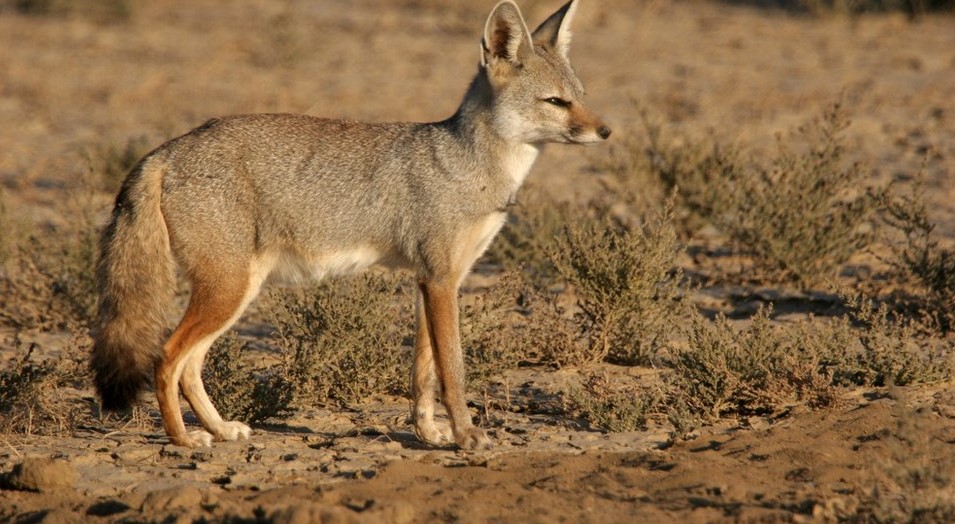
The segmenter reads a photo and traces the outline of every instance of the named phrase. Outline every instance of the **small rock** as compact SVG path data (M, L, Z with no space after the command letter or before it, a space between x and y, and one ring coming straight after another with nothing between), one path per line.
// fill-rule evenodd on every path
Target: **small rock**
M77 474L73 466L65 462L44 458L25 458L22 462L14 466L13 470L7 475L4 483L13 489L48 493L67 489L73 490L76 482Z
M202 502L202 495L199 489L194 486L179 486L152 491L148 493L142 504L141 512L146 515L154 515L179 509L187 509L191 510L199 507Z

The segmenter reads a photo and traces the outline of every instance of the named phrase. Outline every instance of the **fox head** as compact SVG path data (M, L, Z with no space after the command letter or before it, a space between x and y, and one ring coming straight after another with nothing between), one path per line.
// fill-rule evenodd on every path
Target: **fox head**
M571 36L569 26L576 10L577 0L571 0L541 24L533 33L529 32L517 6L509 0L504 0L495 7L486 23L481 49L481 71L486 77L491 91L492 125L501 136L509 141L531 144L558 143L582 144L599 142L608 138L611 131L601 119L583 104L584 88L570 64L568 55Z

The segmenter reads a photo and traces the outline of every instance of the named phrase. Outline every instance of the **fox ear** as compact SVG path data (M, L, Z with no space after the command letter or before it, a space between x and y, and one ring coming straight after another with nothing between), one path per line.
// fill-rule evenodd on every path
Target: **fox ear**
M553 14L546 20L534 31L532 36L534 44L550 49L556 52L565 59L569 59L568 55L571 38L570 24L576 11L577 0L571 0Z
M509 0L503 0L493 9L486 23L482 45L481 66L487 66L503 59L515 67L521 65L532 50L532 42L529 31L516 4Z

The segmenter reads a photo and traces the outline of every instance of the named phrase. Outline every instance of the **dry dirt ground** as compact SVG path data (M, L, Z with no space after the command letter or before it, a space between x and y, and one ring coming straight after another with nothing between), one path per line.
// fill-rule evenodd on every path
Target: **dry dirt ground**
M955 471L955 408L951 384L926 387L846 392L835 407L817 412L797 407L777 418L740 420L703 428L693 440L671 442L666 427L613 435L578 428L519 411L494 413L494 450L470 453L423 448L413 439L401 399L379 399L354 412L302 412L283 426L258 427L251 440L194 451L169 446L150 424L80 428L72 435L2 436L0 472L7 473L0 494L0 522L132 521L421 522L825 521L848 518L873 505L931 506L933 497L955 497L951 492L880 492L900 476ZM48 232L73 219L63 209L86 170L82 152L142 136L154 145L220 114L279 110L369 120L436 120L452 113L476 66L479 35L493 2L271 1L228 2L163 0L138 4L124 21L102 12L28 16L13 11L14 2L0 2L0 177L7 213L31 227ZM583 0L576 21L572 56L593 106L605 115L618 138L640 131L640 107L689 133L708 133L765 148L841 96L854 123L848 132L853 157L866 162L874 177L906 178L924 164L933 216L945 236L955 236L955 73L955 17L940 15L912 22L899 15L814 19L722 4ZM597 177L586 167L607 150L549 147L530 176L563 197L588 192ZM549 384L575 378L575 371L522 370L509 377L514 394L527 396ZM520 1L532 26L557 7L557 1ZM31 333L52 354L68 335ZM0 355L13 355L11 329L0 330Z

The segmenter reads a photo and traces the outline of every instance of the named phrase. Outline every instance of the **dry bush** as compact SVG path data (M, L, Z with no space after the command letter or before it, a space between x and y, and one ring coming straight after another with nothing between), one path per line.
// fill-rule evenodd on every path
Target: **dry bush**
M663 397L660 390L652 387L640 387L635 384L618 379L614 379L605 373L594 372L588 375L581 388L572 388L563 394L564 410L568 415L586 420L591 427L613 432L626 432L646 429L649 418L660 411L663 404Z
M230 420L235 419L245 421L253 424L260 423L272 418L287 418L292 414L291 405L294 393L294 387L283 375L280 366L274 365L264 369L259 369L253 366L244 355L246 348L233 334L219 339L209 353L206 364L203 369L203 381L213 403L224 418Z
M851 320L860 327L855 332L861 350L842 362L837 370L838 375L845 382L857 384L878 386L895 385L901 386L922 383L929 383L950 379L955 373L955 349L951 340L936 338L918 322L892 313L886 304L877 304L870 299L859 296L847 297Z
M537 343L535 339L526 339L520 335L525 331L511 317L518 312L520 299L525 282L520 274L512 272L504 273L498 282L488 290L475 296L473 302L463 306L461 314L461 341L466 360L467 380L471 386L485 388L489 380L500 378L508 370L516 368L519 363L528 359L526 346Z
M5 296L0 306L0 323L19 328L62 329L74 322L88 327L95 313L96 303L95 261L97 256L99 232L93 221L91 212L77 211L82 217L72 226L41 233L35 233L13 248L13 252L6 262L7 270L0 280L0 295Z
M98 293L95 276L95 266L99 251L100 230L97 211L103 206L102 190L115 191L127 173L147 150L145 138L130 139L124 146L105 146L88 150L85 154L89 169L72 189L72 195L64 209L68 219L62 226L49 226L41 230L35 229L20 236L19 242L9 248L11 253L6 261L7 270L0 280L0 293L6 298L0 306L0 321L8 325L20 328L62 329L72 322L88 327L96 311L96 297Z
M895 269L899 280L915 289L911 296L897 297L897 304L944 336L955 328L955 252L949 249L942 248L934 235L935 225L929 218L920 175L910 195L899 194L884 198L884 221L887 226L887 236L894 237L888 239L894 255L888 261Z
M581 327L562 302L563 293L527 286L521 298L522 306L526 315L525 326L527 339L531 345L527 352L529 360L535 360L540 363L558 368L573 366L583 366L594 361L593 355L584 333L581 332Z
M293 402L298 405L325 404L331 401L343 403L356 403L372 394L403 394L406 390L405 370L408 359L403 343L404 338L414 332L409 300L399 304L401 282L399 278L371 272L349 278L341 278L304 290L287 290L271 293L268 307L281 355L284 379L294 386Z
M813 340L804 336L812 331L805 326L794 329L771 325L769 308L762 308L753 318L751 323L746 329L736 330L722 314L712 322L699 315L694 316L687 334L687 348L673 350L672 372L665 376L671 399L683 410L707 420L714 420L726 415L747 415L772 413L784 406L801 400L812 406L830 405L835 399L825 366L827 353L849 342L837 333L827 333Z
M608 150L594 159L593 168L596 172L610 174L609 178L598 179L604 186L606 192L632 209L649 210L660 209L674 193L673 173L685 170L682 166L695 164L700 153L686 144L678 145L665 136L662 124L653 120L644 108L639 110L643 127L640 133L623 133L608 146ZM683 221L687 216L685 205L676 210L680 233L684 235L689 228Z
M663 141L659 131L650 133L649 164L664 185L679 190L680 201L693 215L711 223L727 236L742 253L752 257L756 275L749 278L780 283L794 283L804 288L817 285L834 276L839 267L852 255L871 243L874 215L887 189L883 187L865 188L866 174L859 164L846 165L843 132L850 123L837 103L826 110L822 118L798 129L798 139L790 142L779 141L777 154L767 161L745 160L737 148L718 145L686 145L677 140Z
M588 339L588 351L579 365L598 362L605 359L628 364L648 363L666 342L672 324L685 309L683 299L682 272L675 268L675 261L681 249L671 223L671 216L668 210L645 221L641 226L629 228L601 213L599 218L581 217L576 223L566 226L549 255L560 274L572 287L580 310L575 317Z
M82 366L76 361L62 358L36 361L34 353L38 347L33 343L24 349L25 344L18 335L14 340L12 357L0 371L0 433L14 433L27 435L59 433L72 428L78 415L75 403L70 401L62 391L65 386L77 386L83 383L86 377ZM75 345L75 340L69 344Z
M837 386L870 386L907 385L948 380L955 374L955 356L951 342L923 336L915 326L893 317L886 307L875 308L871 301L849 300L851 317L821 321L813 318L801 323L773 325L770 320L770 308L761 309L745 329L735 329L724 316L718 316L713 323L696 314L687 332L687 347L674 349L669 373L665 376L672 407L707 420L713 420L725 415L748 415L774 412L788 404L801 402L812 408L831 406L837 399Z

